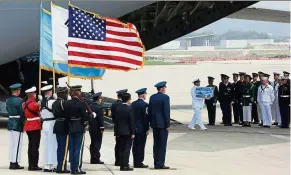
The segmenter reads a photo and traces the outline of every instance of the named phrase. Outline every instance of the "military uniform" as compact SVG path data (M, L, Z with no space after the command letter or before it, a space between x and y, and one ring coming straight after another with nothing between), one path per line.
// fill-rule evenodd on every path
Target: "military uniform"
M132 152L133 152L134 167L137 168L145 168L149 167L143 164L144 158L145 148L147 137L147 133L149 130L149 122L147 110L148 108L148 103L144 101L145 100L140 98L132 103L131 106L133 108L135 120L135 135ZM139 95L146 94L146 88L144 88L137 91L135 92Z
M252 81L254 93L253 96L252 111L252 120L254 124L258 124L259 122L258 112L257 97L258 88L260 85L260 81ZM254 76L252 77L257 76L259 75L256 73L251 74Z
M241 101L242 96L241 91L243 83L242 81L237 81L232 84L233 86L233 99L234 103L233 104L233 108L234 122L237 123L241 123L243 120L243 114L242 110ZM238 76L239 74L234 73L233 76Z
M215 125L216 115L216 105L218 97L218 87L215 85L209 85L206 87L213 87L214 91L213 92L213 97L209 99L205 99L205 103L207 108L208 113L208 117L209 121L208 125ZM211 77L208 77L209 80L213 80L215 78Z
M287 80L287 84L284 84L279 87L278 92L278 96L280 109L281 117L281 128L289 128L290 122L290 83L289 85Z
M223 117L223 122L225 126L230 126L232 125L231 120L231 103L233 100L233 86L232 84L228 82L227 84L221 83L219 87L218 99L220 103L221 108ZM227 79L229 79L229 77L228 76L223 74L223 77Z
M100 160L100 151L102 143L103 134L104 128L104 112L103 108L102 103L97 102L98 99L101 98L102 93L100 92L93 95L93 99L94 103L90 105L91 110L97 114L96 118L91 120L89 123L89 133L91 138L90 153L91 157L90 162L92 164L102 164L105 163Z
M251 116L253 97L254 91L253 84L251 83L244 83L242 86L242 96L241 103L243 107L243 122L242 126L246 126L249 127L251 126L252 114ZM246 76L248 76L247 74Z
M6 108L9 116L8 123L8 129L10 141L9 144L9 158L10 164L9 169L24 169L18 164L21 160L22 149L23 133L23 125L25 118L24 113L22 107L23 100L17 96L13 95L11 97L7 99L6 104ZM14 84L9 87L12 91L17 90L21 90L21 84Z
M271 82L271 84L272 88L273 86L275 99L271 107L272 111L272 120L276 121L275 122L274 125L279 125L277 124L281 125L281 119L280 110L278 96L279 98L278 94L278 90L280 85L279 85L278 81L273 81L275 82ZM278 76L281 74L274 72L274 76Z

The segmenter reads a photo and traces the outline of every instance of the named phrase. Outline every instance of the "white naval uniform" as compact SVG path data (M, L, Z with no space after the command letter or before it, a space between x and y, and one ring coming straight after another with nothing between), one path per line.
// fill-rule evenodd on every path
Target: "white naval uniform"
M272 117L271 106L273 103L275 98L274 93L273 87L271 85L267 84L268 85L263 85L259 86L258 91L258 97L257 99L258 103L260 106L262 117L263 122L263 126L271 126L272 124Z
M279 104L278 91L279 85L280 87L279 83L275 82L272 82L271 84L274 90L274 93L275 99L273 103L271 108L272 112L272 118L276 123L277 121L280 126L281 124L281 117Z
M201 129L206 129L206 128L203 124L203 122L201 118L201 111L203 108L204 104L204 100L205 99L196 97L196 90L197 86L195 86L191 89L192 103L192 107L194 111L193 117L192 120L189 125L189 128L194 128L196 123L197 124L199 125Z
M49 121L43 121L42 130L42 135L44 147L44 161L45 169L53 169L57 164L57 143L56 136L53 132L54 124L55 124L55 120L51 120ZM48 110L44 108L41 111L41 118L45 120L46 119L54 118L54 117L53 113ZM51 99L47 101L47 107L50 109L52 109L52 104L56 101L53 99Z

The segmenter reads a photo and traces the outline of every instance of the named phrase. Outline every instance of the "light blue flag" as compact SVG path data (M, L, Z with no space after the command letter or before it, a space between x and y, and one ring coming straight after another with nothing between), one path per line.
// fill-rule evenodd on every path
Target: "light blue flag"
M40 65L41 69L52 71L53 69L52 49L52 36L51 17L50 12L42 8L41 7L40 16L40 53L39 57Z
M197 87L196 90L196 97L201 98L209 98L213 97L214 89L213 87Z

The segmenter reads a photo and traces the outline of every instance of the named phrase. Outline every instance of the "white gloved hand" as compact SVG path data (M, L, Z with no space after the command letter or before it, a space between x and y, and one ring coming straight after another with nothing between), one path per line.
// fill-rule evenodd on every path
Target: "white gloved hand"
M72 99L70 95L68 95L67 100L71 100Z
M56 93L53 94L53 99L57 100L58 97Z
M40 101L44 100L43 99L42 95L38 95L38 100Z
M95 117L97 116L95 112L92 113L93 118L97 118Z

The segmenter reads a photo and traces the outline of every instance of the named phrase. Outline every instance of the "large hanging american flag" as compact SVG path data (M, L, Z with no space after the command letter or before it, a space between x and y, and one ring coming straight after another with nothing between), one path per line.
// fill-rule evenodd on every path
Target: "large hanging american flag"
M141 68L143 64L144 52L144 47L139 36L138 32L133 24L126 24L121 22L116 19L108 18L102 18L93 13L82 10L74 6L70 5L69 8L69 23L68 60L69 65L74 65L88 67L95 67L107 69L114 69L127 71L129 70Z

